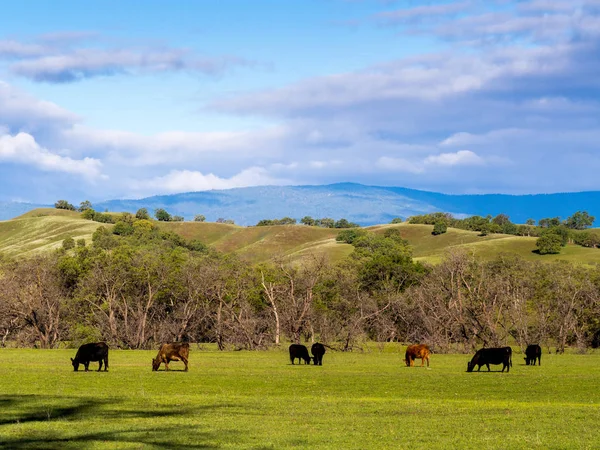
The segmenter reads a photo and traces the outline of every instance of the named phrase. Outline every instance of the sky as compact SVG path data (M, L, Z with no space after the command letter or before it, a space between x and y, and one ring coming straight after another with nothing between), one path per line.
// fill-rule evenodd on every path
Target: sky
M500 193L519 194L600 190L600 0L181 0L174 2L151 0L52 0L6 0L0 15L0 201L50 203L59 199L80 202L262 185L298 185L349 182L383 186L398 186L447 193Z

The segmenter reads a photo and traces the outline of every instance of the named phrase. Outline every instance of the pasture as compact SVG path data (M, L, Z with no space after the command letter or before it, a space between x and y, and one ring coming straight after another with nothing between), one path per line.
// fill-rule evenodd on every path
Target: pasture
M511 373L499 373L501 366L492 366L493 373L465 373L470 355L431 355L431 368L404 367L402 348L389 343L383 350L375 346L363 353L326 352L322 366L290 365L287 349L258 352L219 352L208 346L190 348L190 372L183 372L183 363L171 363L172 372L151 372L151 360L157 351L110 351L109 372L96 373L97 363L90 363L94 371L74 373L69 359L76 350L0 349L0 448L207 448L256 449L321 448L326 449L441 448L593 448L600 442L600 354L543 355L541 367L524 366L523 356L515 350Z

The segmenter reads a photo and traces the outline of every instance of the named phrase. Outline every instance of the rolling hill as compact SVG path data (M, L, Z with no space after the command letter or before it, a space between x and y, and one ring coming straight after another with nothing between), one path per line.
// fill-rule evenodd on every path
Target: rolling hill
M233 252L252 263L266 261L274 257L282 256L297 261L311 254L325 254L333 261L338 261L351 253L354 248L350 245L336 242L335 237L339 230L293 225L258 227L243 227L229 224L185 222L158 223L162 229L173 231L188 239L197 239L223 252ZM397 227L413 248L414 259L437 264L449 250L462 248L484 259L490 259L502 253L516 254L528 260L551 261L559 259L586 264L600 263L600 250L572 245L565 246L559 255L538 255L535 251L535 238L521 237L509 235L493 234L483 237L474 232L450 228L447 233L437 236L431 234L432 226L404 224L370 226L365 229L379 234L392 227ZM15 219L0 222L0 253L12 256L27 255L60 247L63 239L70 236L76 239L86 239L89 243L92 233L102 224L82 219L79 213L51 208L33 210Z

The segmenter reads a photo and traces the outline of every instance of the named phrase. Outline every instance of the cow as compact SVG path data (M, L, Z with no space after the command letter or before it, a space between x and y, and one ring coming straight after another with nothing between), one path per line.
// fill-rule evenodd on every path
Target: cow
M320 343L314 343L311 348L311 352L313 356L313 359L314 365L322 365L323 355L324 355L326 351L324 345Z
M159 350L156 358L152 360L152 370L157 372L162 362L164 362L166 371L169 371L169 362L174 361L183 361L185 365L184 371L188 372L189 343L185 342L186 343L163 343Z
M527 365L536 365L536 358L538 361L541 367L541 358L542 350L540 346L536 344L532 344L527 346L525 353L526 357L524 358Z
M311 359L308 353L308 350L306 346L299 344L291 344L289 347L289 351L290 359L293 366L295 358L305 361L305 364L310 364ZM300 360L299 362L300 365Z
M424 344L418 344L414 345L409 345L406 350L405 357L404 361L407 367L414 367L414 359L421 358L421 367L425 366L424 365L425 361L427 361L427 367L429 367L429 360L431 352L428 346Z
M490 372L490 364L503 364L502 373L506 369L508 373L512 364L512 349L509 347L502 347L500 348L484 348L477 351L467 366L467 372L472 372L477 364L479 372L482 365L486 365Z
M99 361L99 366L98 371L101 371L104 362L104 371L108 371L108 352L109 348L105 342L98 342L96 343L89 343L80 346L76 354L75 359L71 358L72 366L73 364L74 371L78 371L79 365L83 364L86 372L88 371L90 362Z

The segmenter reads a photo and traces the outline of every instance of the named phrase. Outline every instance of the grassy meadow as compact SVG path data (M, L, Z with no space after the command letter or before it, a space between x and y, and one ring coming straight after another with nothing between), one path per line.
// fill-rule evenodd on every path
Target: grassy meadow
M541 367L525 366L521 354L514 352L511 373L499 373L501 366L492 366L493 372L465 373L469 355L432 355L430 368L404 367L402 348L391 343L360 353L326 352L323 367L290 364L286 349L260 352L219 352L208 346L192 346L189 372L183 372L183 363L171 363L172 372L152 372L150 366L154 351L110 351L109 372L73 372L69 360L76 350L1 349L0 359L0 448L204 448L259 449L316 448L330 449L463 448L595 448L600 444L600 354L543 354Z

